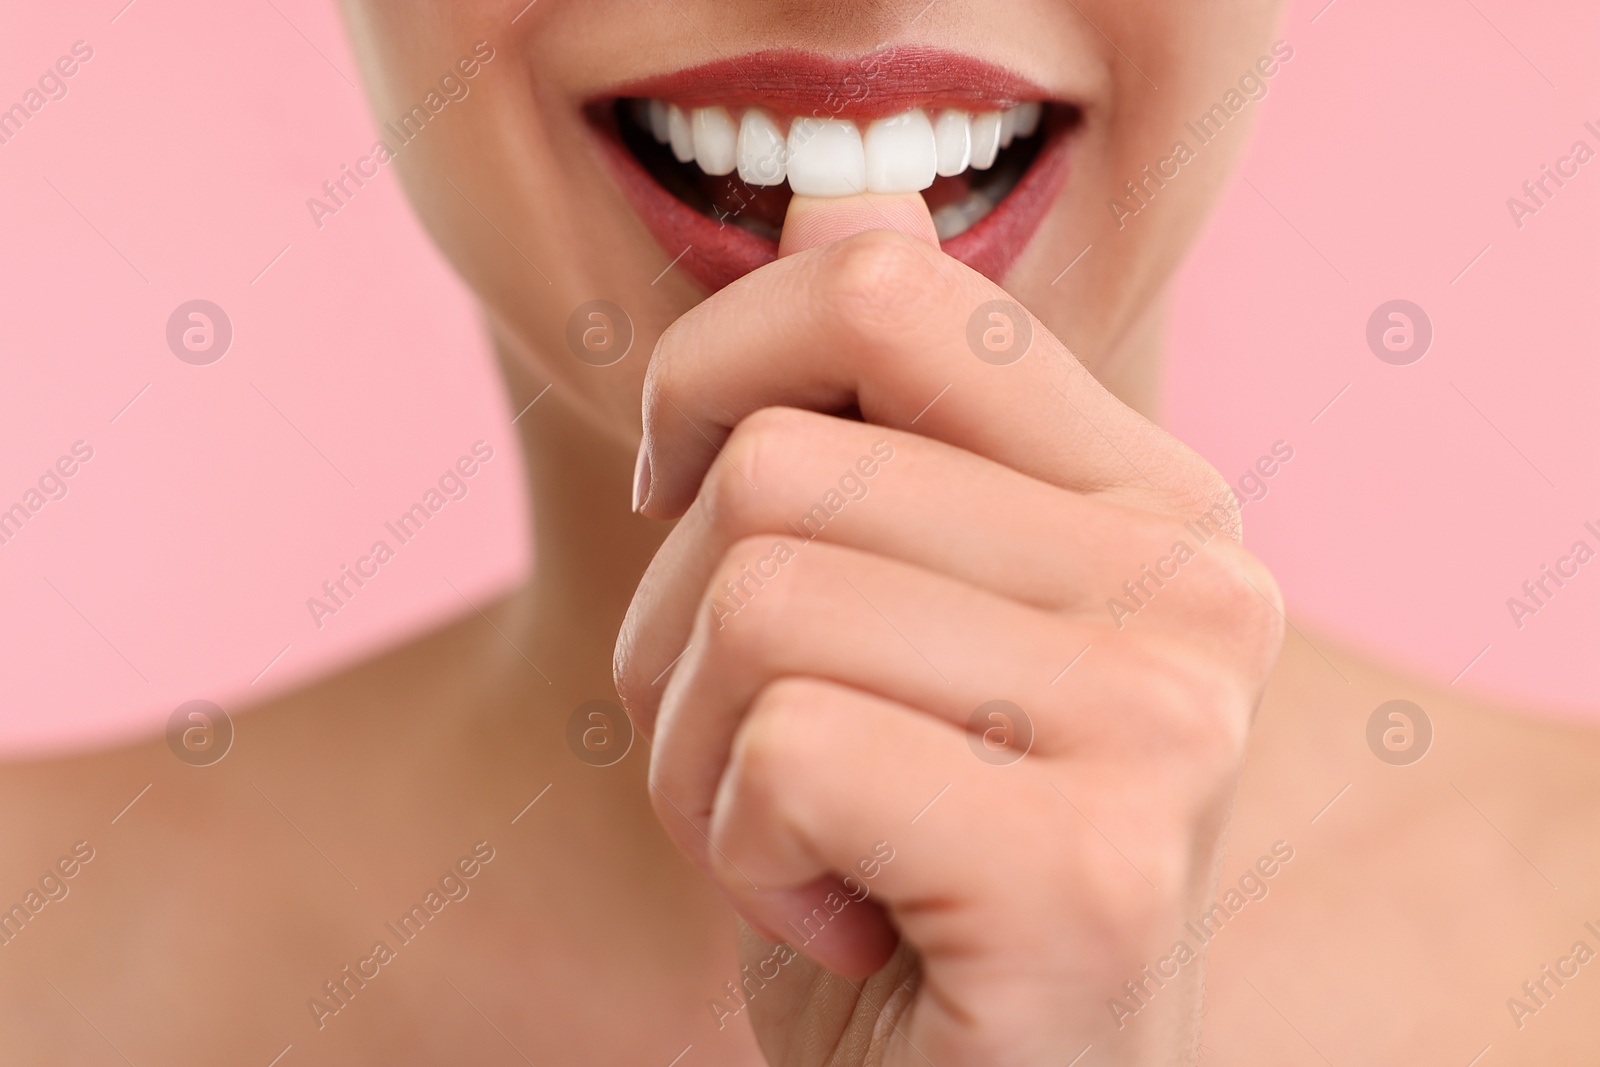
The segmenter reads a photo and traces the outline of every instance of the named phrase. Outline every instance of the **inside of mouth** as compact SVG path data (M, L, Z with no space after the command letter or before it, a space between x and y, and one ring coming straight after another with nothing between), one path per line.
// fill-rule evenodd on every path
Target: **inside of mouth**
M695 162L679 162L668 145L659 143L638 120L632 100L622 99L615 102L615 120L623 142L638 161L669 193L696 211L723 224L740 226L753 234L775 241L780 237L792 191L787 183L763 187L746 183L736 172L722 176L707 175ZM1010 194L1037 157L1049 132L1064 120L1047 104L1044 117L1034 134L1017 138L999 151L992 166L983 170L969 168L952 177L939 176L922 192L941 240L949 240L977 224Z

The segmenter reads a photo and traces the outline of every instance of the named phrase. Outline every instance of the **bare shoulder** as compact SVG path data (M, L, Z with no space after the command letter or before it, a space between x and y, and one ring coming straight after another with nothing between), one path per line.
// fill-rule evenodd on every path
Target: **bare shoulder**
M225 777L234 764L258 763L296 744L304 751L302 732L307 722L321 723L320 735L332 750L356 732L379 742L387 732L382 721L401 722L405 706L419 707L438 702L455 680L455 672L440 670L442 664L485 658L482 644L470 635L471 620L461 618L259 703L227 700L227 723L218 722L209 738L226 737L226 751L180 756L163 730L168 709L152 709L152 726L146 735L106 748L46 757L0 760L0 873L31 851L50 850L63 833L104 836L138 805L160 793L191 790L210 778Z
M609 684L608 663L565 686L549 682L506 638L518 632L497 608L484 608L495 625L476 613L278 699L233 714L235 737L225 757L211 764L181 760L163 735L99 753L0 766L0 1030L19 1062L101 1062L109 1039L133 1062L269 1062L292 1043L296 1063L478 1062L506 1055L506 1039L535 1061L572 1062L588 1050L603 1063L643 1060L645 1042L713 1044L725 1062L751 1059L750 1041L717 1034L705 1004L736 971L729 911L660 833L648 806L642 748L601 772L567 752L564 710ZM638 1025L610 1026L618 1012Z
M13 1006L52 992L37 980L42 973L67 974L99 955L126 953L130 962L151 947L146 937L173 924L222 930L225 911L268 910L274 894L290 900L295 889L343 880L309 848L295 856L303 829L324 849L351 845L351 856L367 852L358 837L374 837L382 821L363 819L357 798L380 796L373 788L408 747L421 747L407 710L442 704L438 665L449 658L473 655L456 622L253 707L229 701L226 717L192 727L210 737L210 749L188 750L165 735L163 713L151 736L96 751L0 763L0 949L14 966L0 970L0 988Z
M1416 682L1323 639L1291 635L1261 712L1241 788L1222 884L1226 907L1212 918L1212 973L1205 1041L1218 1062L1291 1064L1410 1061L1466 1064L1490 1046L1496 1064L1561 1062L1576 1042L1600 1039L1600 771L1600 729L1479 702L1450 689ZM1258 859L1281 856L1266 878Z

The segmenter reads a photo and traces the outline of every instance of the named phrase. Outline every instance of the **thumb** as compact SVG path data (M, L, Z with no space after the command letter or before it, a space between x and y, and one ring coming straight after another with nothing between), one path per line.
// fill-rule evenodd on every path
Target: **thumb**
M938 249L939 241L929 211L920 193L882 194L865 193L841 198L820 198L795 195L790 201L779 245L779 256L785 256L833 242L863 231L874 230L891 230L921 239Z

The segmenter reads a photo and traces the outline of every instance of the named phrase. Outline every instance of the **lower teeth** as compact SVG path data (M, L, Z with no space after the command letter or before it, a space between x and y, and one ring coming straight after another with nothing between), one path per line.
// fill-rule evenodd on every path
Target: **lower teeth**
M994 202L982 192L971 191L961 202L943 205L931 214L936 232L940 240L949 240L963 233L988 215L994 208Z

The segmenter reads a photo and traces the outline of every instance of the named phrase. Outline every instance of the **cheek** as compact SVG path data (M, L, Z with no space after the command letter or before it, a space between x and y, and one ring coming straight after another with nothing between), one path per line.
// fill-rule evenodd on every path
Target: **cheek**
M538 101L516 91L528 78L512 48L501 48L472 81L467 99L444 107L418 138L398 147L392 167L401 173L413 205L433 239L482 304L495 345L509 373L515 416L549 387L614 434L636 434L645 366L658 335L680 310L666 303L678 280L669 273L654 288L649 284L669 260L645 235L631 247L622 234L605 234L573 220L618 215L613 206L595 197L602 184L582 170L597 163L576 114L564 132ZM419 100L439 73L423 63L452 63L470 52L470 43L444 58L389 57L388 63L404 62ZM408 91L391 85L377 108L379 121L410 109Z

